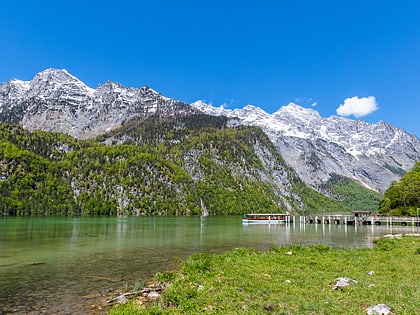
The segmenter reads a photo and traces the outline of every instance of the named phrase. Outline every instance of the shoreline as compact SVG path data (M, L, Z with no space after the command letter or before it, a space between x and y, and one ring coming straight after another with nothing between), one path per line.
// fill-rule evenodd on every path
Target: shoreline
M310 314L326 313L343 314L365 314L368 308L380 304L390 305L390 314L411 314L420 313L420 306L416 292L420 291L417 276L420 271L420 234L410 232L409 235L395 234L385 236L375 240L375 247L367 249L342 249L332 250L329 246L321 245L274 247L265 252L257 252L251 249L239 248L220 254L195 254L188 258L179 270L155 275L155 283L166 286L163 291L148 301L145 296L114 307L109 314L149 314L153 312L162 314L201 313L245 313ZM351 279L350 284L341 288L334 289L337 279Z

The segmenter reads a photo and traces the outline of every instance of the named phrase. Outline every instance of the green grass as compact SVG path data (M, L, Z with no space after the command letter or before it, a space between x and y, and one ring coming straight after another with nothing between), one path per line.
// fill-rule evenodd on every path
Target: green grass
M239 248L220 255L196 254L187 259L180 271L155 275L157 282L169 282L169 286L163 294L161 299L151 306L139 306L133 301L125 305L119 305L111 311L111 315L122 314L195 314L199 313L218 314L365 314L367 307L382 303L392 308L394 314L420 314L420 237L405 237L401 239L379 239L374 249L342 250L333 250L323 245L303 247L295 246L282 248L274 247L268 252L256 252L250 249ZM331 290L336 277L350 277L358 282L342 290ZM368 275L369 271L374 271L374 275Z

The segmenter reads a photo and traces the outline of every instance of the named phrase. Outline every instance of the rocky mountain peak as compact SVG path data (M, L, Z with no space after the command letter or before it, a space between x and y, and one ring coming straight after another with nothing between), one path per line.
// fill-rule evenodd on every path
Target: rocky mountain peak
M13 79L8 82L2 83L0 83L0 109L3 102L3 101L7 101L7 99L13 99L18 98L25 93L30 89L30 81L25 81L14 79Z
M285 117L288 118L292 117L299 120L304 121L313 120L317 120L321 119L320 113L315 110L309 108L305 108L294 103L289 103L288 105L284 106L283 105L280 109L273 113L273 116L280 119Z
M91 96L95 91L86 85L74 76L70 74L65 70L51 69L47 69L35 75L30 84L30 88L28 91L28 97L43 97L50 98L65 97L68 95L77 95L85 97Z
M0 121L7 122L20 123L29 129L41 129L66 133L78 138L88 138L96 136L120 126L124 121L139 117L154 115L175 115L179 113L183 115L192 110L191 107L179 101L167 98L147 86L140 88L127 88L118 83L108 81L95 89L91 88L65 70L53 69L47 69L35 75L31 81L27 82L16 80L0 84Z
M35 84L40 81L58 81L62 82L69 81L79 81L76 77L72 76L67 70L63 69L60 69L50 68L36 74L33 79L32 82Z

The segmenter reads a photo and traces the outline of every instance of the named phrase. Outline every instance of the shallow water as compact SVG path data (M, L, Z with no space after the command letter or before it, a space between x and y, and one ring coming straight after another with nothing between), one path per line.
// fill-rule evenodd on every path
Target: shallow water
M240 216L201 218L197 217L135 218L15 218L9 217L0 219L0 314L40 314L74 314L98 313L107 299L118 291L132 289L147 282L157 272L165 271L177 268L180 259L184 259L194 253L201 252L218 253L237 247L251 247L257 250L266 250L273 245L280 246L294 244L327 244L334 248L359 248L372 246L372 238L391 233L418 233L418 227L359 226L305 224L275 225L242 225Z

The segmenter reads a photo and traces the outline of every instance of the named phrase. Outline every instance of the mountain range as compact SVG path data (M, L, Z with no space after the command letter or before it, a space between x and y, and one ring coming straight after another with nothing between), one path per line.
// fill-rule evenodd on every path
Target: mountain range
M384 122L374 124L335 116L324 118L316 111L292 103L271 114L255 106L249 105L241 109L232 110L221 107L214 107L199 101L189 104L166 97L147 86L136 88L126 87L110 81L100 85L94 90L65 70L48 69L39 73L30 81L23 81L15 79L0 84L0 122L17 123L29 130L41 130L65 133L78 139L89 139L104 135L121 127L136 119L146 119L150 117L187 117L198 115L222 116L227 118L226 127L253 126L261 128L287 163L307 185L328 196L334 195L330 188L337 178L347 178L357 182L369 189L383 193L393 181L397 180L420 159L420 138Z
M221 107L216 108L199 101L191 105L196 108L211 115L223 115L238 120L237 124L259 126L264 130L289 165L294 168L299 175L308 185L324 193L328 193L323 187L332 178L332 174L337 174L357 181L366 187L379 192L384 192L391 182L397 180L420 159L420 140L415 136L382 121L375 124L334 116L324 118L315 110L302 107L292 103L281 108L273 114L269 114L257 107L249 105L242 109L228 110Z
M31 130L38 129L48 131L63 132L79 139L86 139L95 137L120 126L126 121L138 117L147 117L153 115L187 115L192 114L196 111L182 102L165 97L147 86L139 88L126 88L119 84L108 81L94 89L89 87L65 70L48 69L39 73L30 81L23 81L15 79L5 83L0 83L0 122L18 123Z

